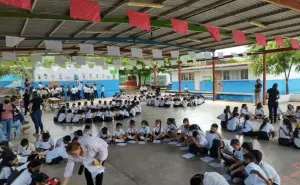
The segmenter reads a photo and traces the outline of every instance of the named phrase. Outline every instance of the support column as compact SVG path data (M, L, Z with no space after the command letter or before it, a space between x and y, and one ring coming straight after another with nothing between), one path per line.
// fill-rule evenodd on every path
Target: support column
M263 56L263 105L266 105L266 74L267 70L266 57L266 53L264 53Z
M154 77L154 89L156 89L157 83L157 64L155 64L154 67L154 73L153 71Z
M215 61L216 63L215 58L213 54L212 66L213 82L212 87L213 85L213 97L212 98L214 102L216 99L216 84L215 86L216 82L216 76L215 63Z
M181 76L182 78L181 71L181 61L178 61L178 92L180 96L181 94Z

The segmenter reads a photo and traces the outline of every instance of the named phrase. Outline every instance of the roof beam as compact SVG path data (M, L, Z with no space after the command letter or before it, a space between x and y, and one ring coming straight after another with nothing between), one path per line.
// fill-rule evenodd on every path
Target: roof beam
M48 37L50 37L63 25L65 21L60 21L53 29L48 35ZM37 48L41 47L41 46L44 42L44 40L42 41L38 44Z

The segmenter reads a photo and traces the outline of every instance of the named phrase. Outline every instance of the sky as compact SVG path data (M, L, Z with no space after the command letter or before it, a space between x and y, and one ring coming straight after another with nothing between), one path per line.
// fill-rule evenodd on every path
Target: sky
M247 46L236 46L238 47L233 47L224 49L216 50L216 53L221 52L223 52L224 57L226 55L231 55L231 52L234 52L238 54L245 52L248 48Z

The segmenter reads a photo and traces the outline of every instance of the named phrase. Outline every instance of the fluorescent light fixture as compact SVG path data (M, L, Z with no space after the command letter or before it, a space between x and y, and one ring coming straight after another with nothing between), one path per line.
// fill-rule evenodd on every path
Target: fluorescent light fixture
M143 7L158 8L163 8L164 6L163 4L157 3L151 3L143 2L131 1L126 4L129 6L134 6Z
M96 33L114 33L114 31L110 30L86 30L83 32L88 33L93 33L91 34Z
M264 27L262 28L268 27L262 23L261 23L257 21L251 21L247 23L249 23L249 24L259 27Z
M200 40L190 38L186 38L186 40L194 42L202 43L202 41Z

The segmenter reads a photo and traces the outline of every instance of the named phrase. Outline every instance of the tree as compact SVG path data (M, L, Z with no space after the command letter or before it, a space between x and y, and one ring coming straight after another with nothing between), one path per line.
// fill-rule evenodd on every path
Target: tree
M300 51L298 50L294 50L296 51L291 51L266 54L267 69L267 73L270 74L277 75L284 74L285 78L286 86L286 94L289 94L289 79L291 71L293 66L295 67L296 71L300 71ZM252 61L251 66L253 73L254 76L262 75L263 71L263 55L253 55L250 57ZM276 42L272 41L274 42L268 42L267 46L265 47L258 46L253 44L250 48L250 52L277 48ZM285 47L290 47L290 43L286 40L285 41Z

